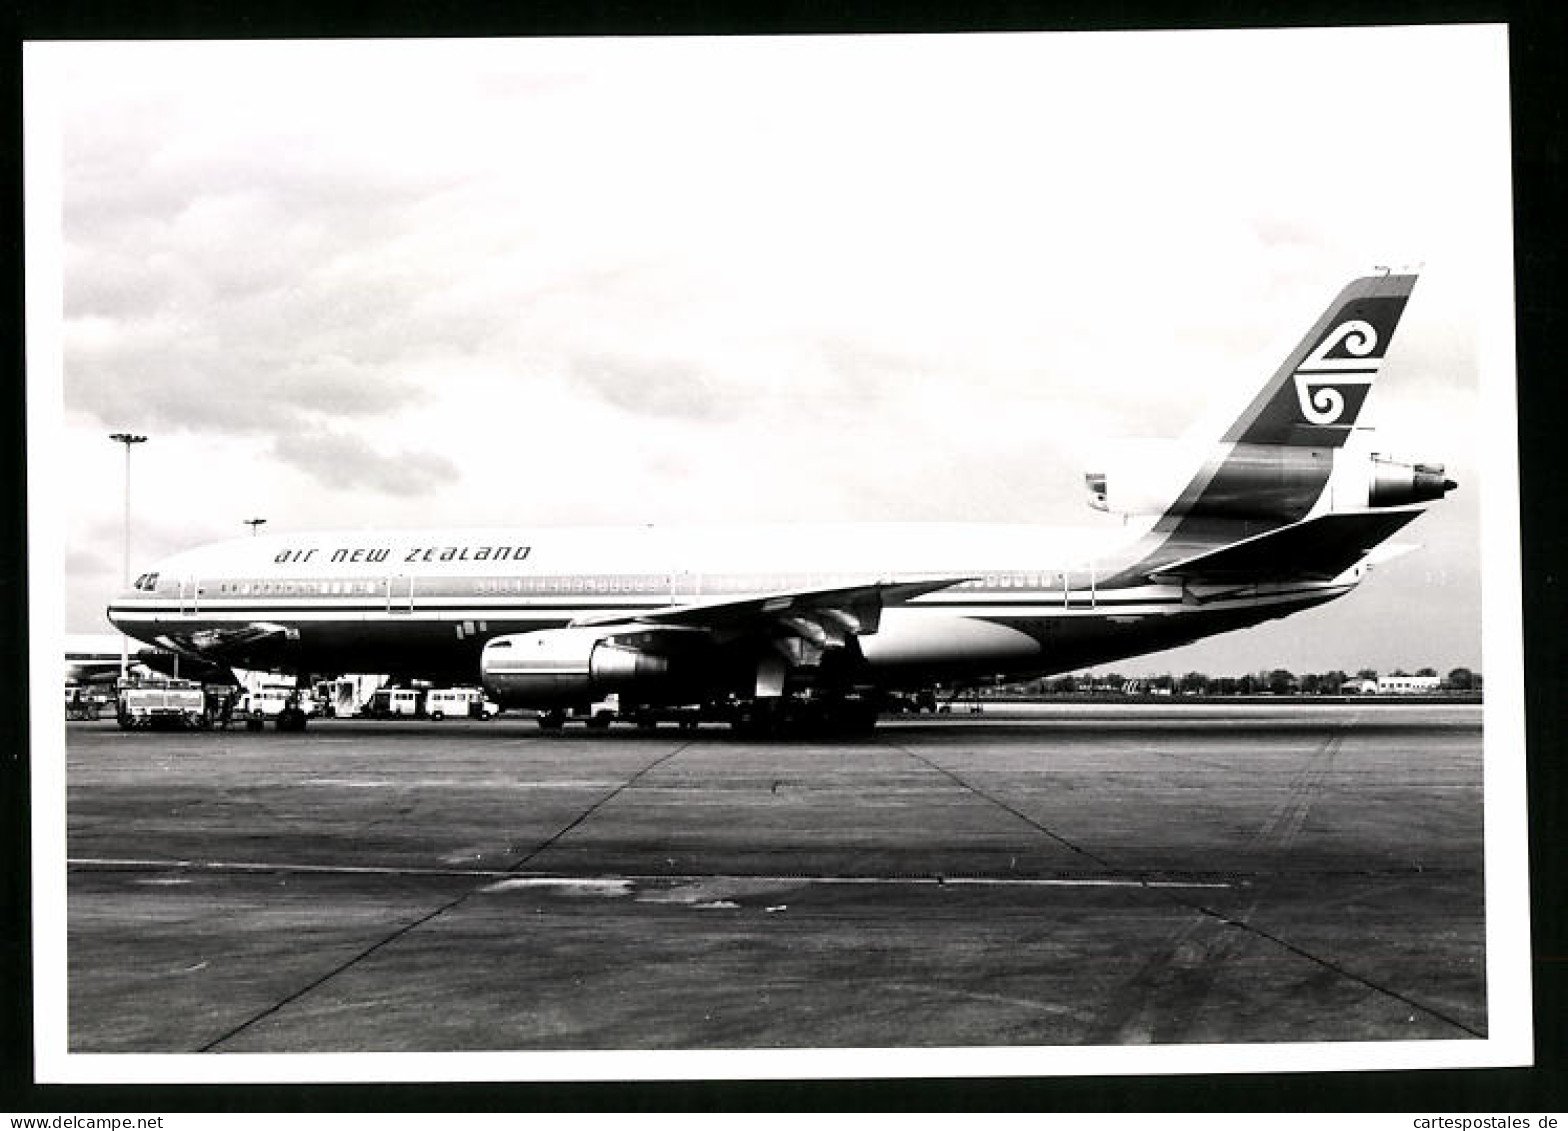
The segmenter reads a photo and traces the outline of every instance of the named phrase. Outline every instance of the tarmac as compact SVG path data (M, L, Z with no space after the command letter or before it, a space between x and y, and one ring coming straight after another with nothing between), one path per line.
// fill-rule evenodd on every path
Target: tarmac
M67 724L69 1046L72 1051L185 1053L1095 1045L1470 1039L1486 1036L1481 710L1474 706L1107 706L1075 704L883 723L871 738L842 742L749 743L721 729L544 733L517 715L486 722L315 721L304 735L247 732L125 733L112 722Z

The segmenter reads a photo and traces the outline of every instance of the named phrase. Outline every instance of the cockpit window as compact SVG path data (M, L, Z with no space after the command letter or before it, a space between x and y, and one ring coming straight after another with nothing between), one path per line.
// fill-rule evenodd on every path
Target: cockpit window
M139 590L155 591L160 575L156 572L150 572L142 575L135 580L133 587Z

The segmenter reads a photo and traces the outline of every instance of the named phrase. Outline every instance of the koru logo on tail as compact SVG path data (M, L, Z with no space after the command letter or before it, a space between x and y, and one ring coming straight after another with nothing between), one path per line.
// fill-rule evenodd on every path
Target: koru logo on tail
M1299 406L1305 419L1315 425L1324 426L1338 424L1346 409L1346 386L1369 386L1377 372L1381 359L1372 355L1378 343L1377 331L1370 323L1357 319L1344 322L1335 327L1296 369L1294 376Z

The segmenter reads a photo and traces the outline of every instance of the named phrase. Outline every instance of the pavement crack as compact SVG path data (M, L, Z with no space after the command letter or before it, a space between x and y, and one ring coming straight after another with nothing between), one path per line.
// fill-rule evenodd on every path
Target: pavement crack
M603 807L644 777L689 748L693 744L688 741L649 763L590 806L574 819L505 869L509 872L517 872L579 827Z
M1071 852L1097 864L1111 874L1132 880L1149 895L1196 913L1220 925L1247 932L1329 972L1421 1012L1480 1040L1487 1035L1434 1007L1421 1003L1397 990L1296 945L1246 919L1226 914L1182 895L1180 890L1149 883L1146 875L1120 867L1062 835L1041 822L912 749L896 743L887 743L975 796L1008 813ZM1323 780L1333 766L1345 738L1342 731L1331 736L1293 778L1287 798L1253 839L1254 843L1276 843L1288 848L1298 833L1313 799L1321 792ZM1191 931L1190 925L1181 931L1177 942L1185 942ZM1248 910L1257 904L1255 894Z
M450 911L490 884L489 879L442 903L432 910L398 928L274 1003L197 1048L198 1052L210 1052L264 1020L276 1014L395 942ZM644 765L552 835L506 869L507 873L514 873L580 826L602 808L639 781L690 747L692 743L688 741Z
M887 744L950 780L964 790L1005 811L1069 851L1090 861L1114 875L1141 879L1061 835L1008 803L913 750L895 743Z
M1244 931L1269 942L1336 975L1350 980L1377 993L1382 994L1450 1025L1475 1038L1484 1039L1486 1034L1432 1006L1419 1002L1391 987L1363 976L1326 958L1312 953L1254 924L1166 893L1161 893L1218 921L1224 925Z

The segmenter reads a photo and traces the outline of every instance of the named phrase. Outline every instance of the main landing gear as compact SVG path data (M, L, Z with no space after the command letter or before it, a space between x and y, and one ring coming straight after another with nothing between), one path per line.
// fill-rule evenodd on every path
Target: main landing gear
M737 736L749 739L764 739L865 736L874 731L879 714L873 702L856 698L834 698L800 699L780 697L755 699L738 704L731 720L731 728Z
M811 698L782 696L709 703L700 707L662 708L635 706L618 711L602 708L589 712L554 708L538 712L537 723L543 732L561 732L569 720L581 721L590 730L606 730L616 721L632 723L644 732L656 732L661 722L674 722L684 732L696 731L701 721L727 722L738 737L755 740L784 740L798 738L842 738L869 735L877 725L878 707L875 700L856 696Z
M537 722L541 730L550 731L562 731L569 716L566 710L557 708L539 712ZM617 717L616 712L604 708L584 716L579 716L588 728L594 730L606 730Z

